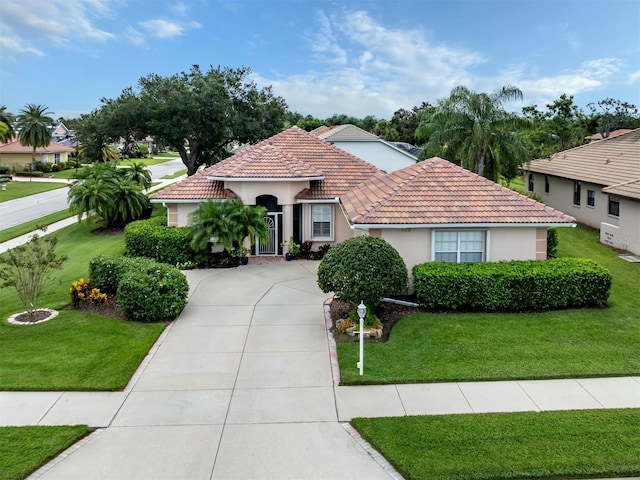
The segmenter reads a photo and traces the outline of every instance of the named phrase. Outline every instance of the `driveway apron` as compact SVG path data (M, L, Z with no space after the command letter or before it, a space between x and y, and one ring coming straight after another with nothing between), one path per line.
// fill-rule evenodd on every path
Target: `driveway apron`
M190 288L189 304L163 337L153 356L128 392L126 399L108 427L92 434L73 451L38 476L43 479L339 479L388 479L389 475L340 424L337 413L323 305L326 296L316 286L317 262L293 261L244 266L236 269L200 270L187 272Z

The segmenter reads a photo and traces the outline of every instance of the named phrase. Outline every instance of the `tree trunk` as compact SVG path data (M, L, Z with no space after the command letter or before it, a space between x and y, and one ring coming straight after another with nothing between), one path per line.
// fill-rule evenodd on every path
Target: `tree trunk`
M188 151L184 146L177 147L177 149L183 162L187 169L187 175L190 176L196 173L199 166L198 161L198 156L199 150L197 144L194 142L190 142L190 147Z

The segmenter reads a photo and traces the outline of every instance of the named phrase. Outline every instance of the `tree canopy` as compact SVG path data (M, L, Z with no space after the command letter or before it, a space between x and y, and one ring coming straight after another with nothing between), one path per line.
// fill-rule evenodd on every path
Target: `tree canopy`
M45 105L28 104L25 108L21 109L17 118L16 126L19 131L18 136L21 146L32 146L32 169L36 168L35 167L36 160L35 156L37 147L47 147L51 141L52 135L49 127L53 122L53 118Z
M98 147L105 141L120 138L125 140L142 138L147 135L152 136L156 142L178 151L189 175L193 175L201 165L212 164L228 156L233 145L257 142L282 130L285 121L286 103L281 97L274 96L270 87L259 89L256 84L248 79L251 72L248 68L212 68L204 72L195 64L189 71L167 76L153 74L140 78L137 90L127 87L117 99L103 99L101 108L86 118L90 123L79 128L84 141L88 140L83 130L94 129L93 136L102 140L95 142Z

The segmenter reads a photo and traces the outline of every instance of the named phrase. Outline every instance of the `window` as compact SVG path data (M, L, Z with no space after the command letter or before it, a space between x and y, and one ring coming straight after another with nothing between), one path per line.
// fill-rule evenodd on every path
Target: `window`
M56 165L60 163L60 153L55 153L54 156L54 164L56 164Z
M578 181L574 181L574 187L573 204L576 205L580 205L581 199L581 183Z
M549 194L548 193L550 192L550 188L549 179L548 175L545 175L545 193Z
M591 190L587 190L587 205L593 207L595 206L595 191Z
M610 215L618 217L619 216L620 208L619 200L615 197L609 195L608 210L609 215Z
M535 191L534 190L534 178L532 173L530 173L528 179L528 190L531 192Z
M332 205L312 205L312 238L332 238Z
M484 231L435 231L433 249L434 253L433 260L442 262L453 263L460 263L481 262L484 258Z

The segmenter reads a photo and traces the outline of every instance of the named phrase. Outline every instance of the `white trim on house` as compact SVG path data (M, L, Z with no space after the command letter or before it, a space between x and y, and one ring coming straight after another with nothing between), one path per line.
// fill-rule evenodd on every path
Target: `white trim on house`
M298 199L297 202L299 204L318 204L339 203L340 201L339 197L335 197L334 199Z
M198 204L204 201L209 200L224 200L222 199L216 199L213 198L209 199L150 199L150 203L162 203L166 208L166 204Z

